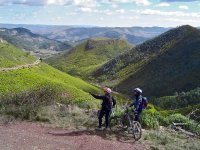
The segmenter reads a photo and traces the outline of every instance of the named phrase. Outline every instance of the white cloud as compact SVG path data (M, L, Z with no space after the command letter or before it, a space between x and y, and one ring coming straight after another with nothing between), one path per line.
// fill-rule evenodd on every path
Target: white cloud
M180 5L179 8L184 10L188 10L190 8L188 6L184 5Z
M133 0L136 4L141 5L147 6L151 4L149 0Z
M102 17L100 17L99 20L102 21L105 19Z
M107 0L102 0L102 2L107 3L111 2L112 3L136 3L138 5L142 5L147 6L151 4L149 0L109 0L105 1Z
M46 1L47 5L56 5L54 4L59 5L65 5L67 2L64 0L48 0Z
M90 7L95 7L97 4L96 0L70 0L74 2L73 3L77 6L89 8L89 7L92 8ZM67 0L65 0L65 1L66 1Z
M160 3L155 6L157 7L169 7L171 5L169 3L163 2L164 3Z
M180 23L181 22L185 24L188 24L188 22L193 23L200 23L200 20L186 19L188 20L176 18L165 18L164 20L176 22Z
M81 7L80 10L83 12L92 12L92 9L90 8Z
M191 17L200 18L200 13L188 13L181 11L164 11L149 9L144 9L146 10L141 10L137 11L137 13L145 15L156 15L165 16L169 16L184 17Z
M125 12L125 10L123 9L119 9L115 11L118 13L124 14Z
M110 6L113 8L117 8L120 7L116 4L114 3Z
M43 5L73 5L83 7L95 7L97 4L97 0L0 0L0 5L5 5L16 4L31 5L29 6L36 5L36 6Z

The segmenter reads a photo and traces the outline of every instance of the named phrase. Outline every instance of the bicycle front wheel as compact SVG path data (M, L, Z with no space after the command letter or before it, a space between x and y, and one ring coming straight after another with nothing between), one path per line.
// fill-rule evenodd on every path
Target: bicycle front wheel
M135 121L133 121L132 126L132 133L135 140L139 140L140 139L142 135L142 131L141 124L139 122Z

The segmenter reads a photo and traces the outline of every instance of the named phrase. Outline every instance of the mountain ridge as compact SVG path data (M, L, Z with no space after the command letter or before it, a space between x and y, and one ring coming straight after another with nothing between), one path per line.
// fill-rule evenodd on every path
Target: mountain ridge
M130 95L129 89L134 88L134 86L139 86L145 90L147 95L162 96L166 94L172 94L171 91L181 90L189 90L198 85L193 83L193 86L180 85L172 89L164 91L160 91L159 93L155 93L153 90L157 89L158 87L151 90L150 86L145 85L145 82L153 87L155 86L153 82L149 81L154 80L152 71L147 68L152 68L153 71L158 70L162 68L156 67L156 62L162 55L162 59L166 58L171 59L173 58L167 56L179 56L180 60L173 57L174 61L177 60L181 61L181 54L186 57L185 53L197 53L198 58L198 49L199 45L198 44L200 36L199 30L190 26L182 26L171 30L165 33L161 34L161 35L138 46L137 46L128 52L117 57L98 69L93 73L94 78L98 78L103 81L105 75L108 80L121 79L118 83L118 85L114 85L116 89L117 89L121 92L125 92ZM162 60L158 60L161 62L157 62L160 66L162 64ZM183 66L183 64L179 63L179 67ZM158 73L159 79L162 73ZM187 51L186 48L190 49L190 52ZM178 67L176 70L182 71ZM166 61L165 64L167 66L169 65ZM181 53L180 49L184 49ZM141 74L149 74L145 76ZM199 63L195 58L196 63ZM164 43L161 46L160 43ZM153 63L153 66L149 65ZM170 70L169 66L167 69ZM190 63L195 63L191 61ZM198 71L198 66L196 70ZM159 84L160 88L162 86ZM180 53L173 52L175 51ZM155 81L156 83L159 81ZM186 45L184 46L181 45ZM155 75L156 77L156 72Z

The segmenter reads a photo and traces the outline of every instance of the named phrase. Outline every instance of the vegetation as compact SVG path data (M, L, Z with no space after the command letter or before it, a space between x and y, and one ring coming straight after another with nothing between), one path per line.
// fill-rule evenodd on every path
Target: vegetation
M170 110L185 108L183 107L188 107L189 105L193 106L194 105L200 104L200 88L196 88L196 89L186 92L177 93L176 92L174 96L167 96L155 99L154 98L151 102L156 105L156 106L161 108L164 109L169 109L167 110L172 109Z
M195 150L199 150L199 148L200 142L198 138L186 137L185 134L180 133L167 128L159 128L161 129L153 130L145 130L143 138L144 139L140 142L144 143L145 141L149 141L147 142L150 143L151 147L149 148L152 150L158 150L162 149L167 150L186 150L190 149Z
M13 67L18 65L22 65L32 63L37 60L36 59L36 58L30 55L29 54L28 52L24 52L10 44L4 41L2 42L0 42L0 68L4 68Z
M199 78L200 70L199 71L200 57L199 53L200 45L200 34L199 30L190 26L182 26L171 30L157 37L142 44L137 46L131 50L123 54L122 54L111 60L98 69L93 72L93 77L100 82L104 81L105 82L116 83L112 85L119 91L126 94L131 95L130 90L131 89L138 86L142 88L145 92L145 95L151 96L155 96L159 97L173 94L175 90L176 91L190 90L195 88L199 86L200 82Z
M132 46L130 45L126 42L122 40L118 40L118 39L114 40L102 38L97 38L95 39L91 39L84 42L80 44L74 48L68 53L62 54L52 58L47 59L46 62L60 70L68 73L72 75L78 76L88 80L90 72L101 66L109 60L131 48Z

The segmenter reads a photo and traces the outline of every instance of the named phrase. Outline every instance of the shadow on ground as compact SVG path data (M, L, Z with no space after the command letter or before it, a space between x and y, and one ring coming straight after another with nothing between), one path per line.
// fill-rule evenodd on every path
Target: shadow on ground
M55 136L79 136L83 135L98 136L105 140L116 140L120 142L127 143L134 143L135 141L133 137L129 134L128 134L121 130L111 131L104 131L106 130L101 131L88 129L88 130L73 131L67 132L48 132L48 134Z

